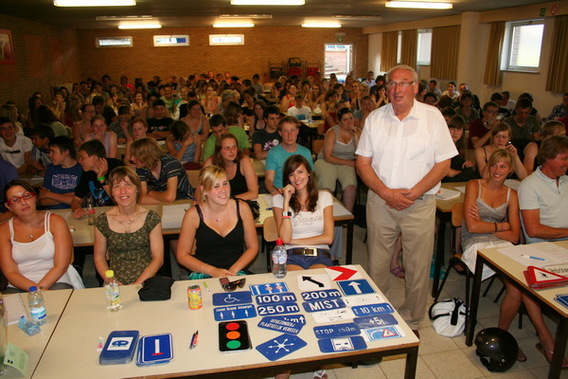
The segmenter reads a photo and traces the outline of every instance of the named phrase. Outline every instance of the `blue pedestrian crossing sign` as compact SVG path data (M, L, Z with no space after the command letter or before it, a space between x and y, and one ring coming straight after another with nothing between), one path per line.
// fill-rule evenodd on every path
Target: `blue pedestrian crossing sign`
M359 279L357 280L353 280L339 281L337 282L345 296L358 295L364 294L375 293L376 292L368 281L364 279Z

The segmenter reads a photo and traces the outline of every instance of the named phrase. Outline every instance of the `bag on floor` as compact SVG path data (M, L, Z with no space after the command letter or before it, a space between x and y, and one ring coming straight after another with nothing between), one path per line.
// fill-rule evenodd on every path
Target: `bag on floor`
M464 332L467 309L465 303L460 299L454 298L452 299L448 299L436 302L429 308L429 316L432 321L432 325L435 331L440 335L447 337L456 337Z

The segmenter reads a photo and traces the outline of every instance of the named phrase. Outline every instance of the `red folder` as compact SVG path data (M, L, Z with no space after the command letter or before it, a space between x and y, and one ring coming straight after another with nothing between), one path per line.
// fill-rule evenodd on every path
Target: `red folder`
M523 272L528 285L532 288L537 289L556 287L559 287L568 285L568 277L554 273L538 267L532 266L528 266L526 271Z

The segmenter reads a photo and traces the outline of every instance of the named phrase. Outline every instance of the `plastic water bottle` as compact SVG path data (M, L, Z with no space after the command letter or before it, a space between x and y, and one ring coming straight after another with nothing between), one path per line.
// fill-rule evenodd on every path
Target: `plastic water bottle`
M86 211L87 215L88 225L94 225L95 221L95 210L93 198L89 195L86 199Z
M120 310L122 307L120 295L120 291L118 282L114 278L114 270L108 270L104 273L106 277L104 283L105 294L107 302L107 310L114 312Z
M272 252L272 263L273 261L272 269L273 275L277 278L284 278L287 273L287 268L286 264L287 260L287 252L283 244L282 239L276 239L276 245Z
M28 303L32 321L40 325L44 325L46 321L46 310L42 293L36 286L30 286L28 294Z

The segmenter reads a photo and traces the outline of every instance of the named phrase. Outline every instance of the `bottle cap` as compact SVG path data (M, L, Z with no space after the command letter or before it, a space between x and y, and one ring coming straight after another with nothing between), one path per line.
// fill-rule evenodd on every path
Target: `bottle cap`
M108 278L113 278L114 276L114 271L112 270L108 270L105 272L105 276Z
M276 240L276 245L278 246L282 246L283 244L283 240L279 238L279 239Z
M37 291L37 286L30 286L29 288L29 292L33 292Z

